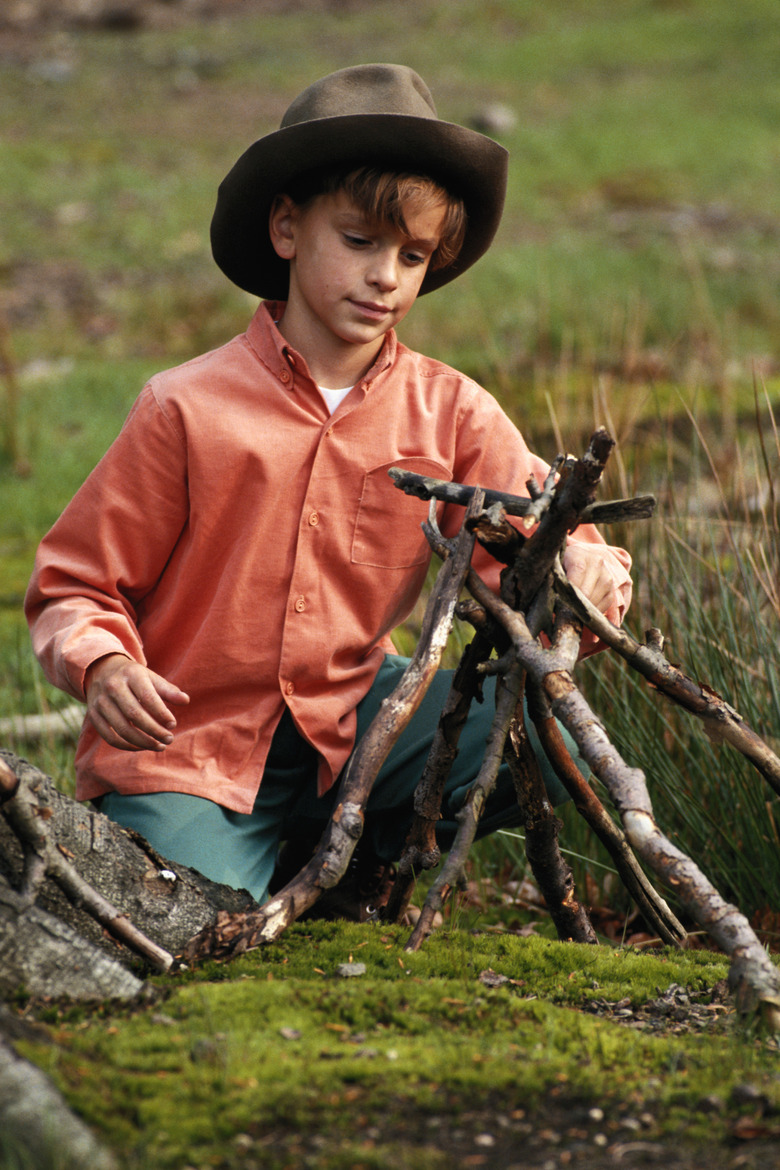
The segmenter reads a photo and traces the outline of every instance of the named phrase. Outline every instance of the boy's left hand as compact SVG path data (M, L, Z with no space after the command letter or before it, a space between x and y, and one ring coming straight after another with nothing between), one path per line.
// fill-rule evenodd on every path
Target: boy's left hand
M618 625L622 617L616 579L605 559L605 550L603 545L590 544L580 541L568 541L562 560L563 566L568 578L588 599L600 611Z

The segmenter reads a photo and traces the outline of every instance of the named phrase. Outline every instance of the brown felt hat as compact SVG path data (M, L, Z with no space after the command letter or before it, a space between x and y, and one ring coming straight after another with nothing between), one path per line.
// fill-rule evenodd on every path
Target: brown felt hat
M410 67L390 64L369 64L342 69L312 84L292 102L282 119L280 129L259 139L242 155L220 185L211 228L212 253L219 267L237 286L263 298L284 300L288 291L289 262L278 257L270 242L268 219L274 197L305 172L324 167L379 166L383 169L427 175L464 201L468 222L463 246L455 262L425 275L420 294L439 288L469 268L488 248L499 225L505 196L508 158L505 148L480 133L439 119L428 87Z

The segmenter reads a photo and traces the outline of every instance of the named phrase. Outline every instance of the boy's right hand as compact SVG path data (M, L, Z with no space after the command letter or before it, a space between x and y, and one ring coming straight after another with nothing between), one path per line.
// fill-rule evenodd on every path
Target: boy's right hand
M151 750L161 752L172 742L176 719L166 704L187 704L190 697L163 677L120 653L107 655L93 662L87 670L85 681L88 717L101 737L114 748L130 751Z

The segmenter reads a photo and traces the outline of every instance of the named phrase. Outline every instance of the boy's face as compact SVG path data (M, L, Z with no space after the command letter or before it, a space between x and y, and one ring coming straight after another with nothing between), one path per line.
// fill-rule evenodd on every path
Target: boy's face
M342 192L320 195L301 208L286 196L280 196L271 215L271 236L278 253L290 261L290 291L282 331L310 362L323 347L373 357L383 336L403 319L416 299L432 255L439 243L444 211L439 204L404 216L407 230L404 234L390 223L374 223Z

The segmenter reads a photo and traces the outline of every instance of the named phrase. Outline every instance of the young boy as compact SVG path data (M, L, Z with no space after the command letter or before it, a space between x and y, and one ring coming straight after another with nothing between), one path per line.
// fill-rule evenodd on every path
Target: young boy
M211 230L215 260L233 282L264 299L245 333L221 348L153 378L139 397L120 435L41 544L25 604L36 652L50 681L88 704L76 758L78 798L96 800L110 817L141 832L165 857L265 898L281 840L315 843L333 807L334 785L356 742L407 664L394 653L389 634L408 616L423 586L430 555L420 527L428 506L395 490L387 473L390 466L521 494L531 473L541 480L547 470L488 393L449 367L404 348L393 331L417 298L459 276L487 250L500 220L506 179L506 151L481 134L439 120L426 86L412 70L394 64L344 69L315 83L292 103L279 129L251 145L221 185ZM403 847L416 785L449 683L443 671L388 760L372 792L361 850L364 868L381 875ZM566 571L600 609L619 623L630 599L629 557L583 525L566 549ZM456 811L478 769L492 712L487 702L474 710L448 790L441 837L451 841ZM514 790L503 776L481 826L484 832L518 819ZM461 527L462 509L442 507L439 524L451 536ZM478 550L474 565L497 588L498 565ZM554 803L566 796L545 765L545 778Z

